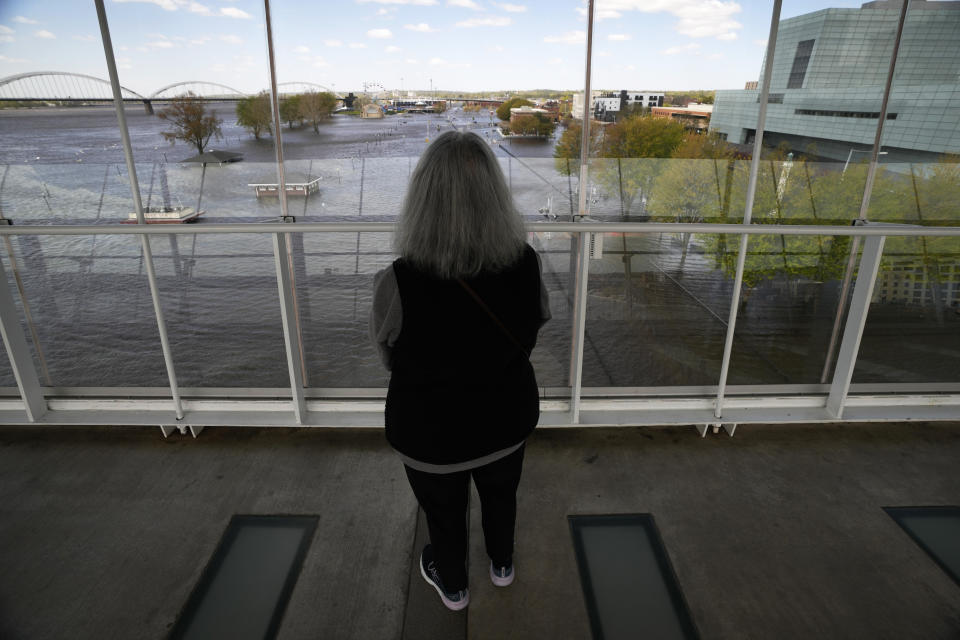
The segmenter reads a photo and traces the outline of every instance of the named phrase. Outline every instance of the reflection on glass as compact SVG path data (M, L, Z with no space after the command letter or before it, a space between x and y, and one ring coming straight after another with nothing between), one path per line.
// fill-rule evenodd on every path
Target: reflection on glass
M152 244L163 308L179 383L185 387L289 387L272 238L261 234L229 234L219 235L155 236ZM149 339L155 345L157 341L155 328Z
M960 370L960 238L906 237L888 237L885 243L881 266L869 311L853 378L853 382L957 382Z
M139 237L98 235L94 236L16 236L12 238L17 265L32 318L32 327L25 321L20 294L13 280L10 261L5 259L11 290L17 303L25 336L34 353L36 370L41 384L59 386L166 386L167 380L149 288L145 274ZM49 374L49 381L39 359L40 352Z
M767 235L753 235L749 240L743 278L743 287L732 354L729 380L731 384L754 384L815 383L819 381L837 306L840 287L850 248L850 237ZM726 277L733 279L736 257L733 251L723 267Z
M716 384L719 374L732 285L727 266L734 263L738 244L735 236L690 234L611 234L602 235L602 258L590 260L590 270L583 373L584 386L640 386L705 385Z

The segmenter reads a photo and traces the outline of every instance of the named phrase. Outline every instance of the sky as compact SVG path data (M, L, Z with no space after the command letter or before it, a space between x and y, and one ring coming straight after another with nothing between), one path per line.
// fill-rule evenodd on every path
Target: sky
M584 86L586 3L578 0L355 0L313 2L273 0L271 8L278 82L313 82L340 92L371 86L404 91L505 91L544 88L575 90ZM771 19L772 0L596 0L592 88L648 90L742 89L746 81L757 80ZM266 33L263 3L249 0L104 0L122 85L145 95L172 83L195 80L221 83L244 92L254 92L268 87ZM0 0L0 77L33 71L66 71L108 78L94 3L71 0ZM783 0L782 19L829 7L860 7L861 0Z

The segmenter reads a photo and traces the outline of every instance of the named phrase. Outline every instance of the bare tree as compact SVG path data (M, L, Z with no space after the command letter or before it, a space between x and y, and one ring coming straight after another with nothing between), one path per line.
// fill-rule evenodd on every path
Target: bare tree
M173 99L169 106L158 112L158 117L169 122L173 128L169 131L162 132L163 138L173 143L177 140L181 140L193 145L197 148L198 152L202 154L211 137L222 138L221 127L222 121L212 110L208 113L205 103L193 93L189 92Z

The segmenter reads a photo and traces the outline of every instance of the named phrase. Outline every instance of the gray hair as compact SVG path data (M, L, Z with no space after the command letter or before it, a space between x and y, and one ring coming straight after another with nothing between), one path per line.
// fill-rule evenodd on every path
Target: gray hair
M524 223L516 209L496 158L485 142L474 133L452 131L440 135L424 152L412 176L397 225L394 242L396 252L415 266L438 277L448 279L476 275L482 270L499 271L514 263L521 255L526 239Z

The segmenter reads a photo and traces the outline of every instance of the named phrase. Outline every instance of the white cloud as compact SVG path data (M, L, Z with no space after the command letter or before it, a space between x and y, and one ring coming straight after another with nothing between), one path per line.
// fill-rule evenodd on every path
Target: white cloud
M309 47L301 45L294 48L294 52L298 53L305 54L309 53L310 51Z
M177 4L172 0L114 0L114 2L121 3L134 2L141 3L154 4L167 11L177 11Z
M219 38L220 40L229 44L233 44L238 45L243 43L243 39L236 35L230 34L225 35L221 35Z
M429 64L436 66L441 65L445 65L446 61L438 57L435 57L430 59Z
M366 32L367 37L377 39L385 39L392 38L393 34L389 29L383 28L378 29L371 29Z
M628 65L624 67L625 72L626 71L634 71L636 70L636 66L634 65Z
M198 46L200 45L204 45L208 40L209 42L209 37L205 37L201 38L193 39L189 40L189 44Z
M94 42L100 39L92 35L73 35L72 38L79 41L90 42Z
M330 66L322 56L318 56L313 59L312 66L315 67L325 67Z
M543 38L544 42L551 43L576 44L584 44L586 41L586 31L573 31L557 36L547 36Z
M727 41L736 40L738 36L736 32L731 31L717 36L717 39Z
M45 30L40 30L35 32L34 31L34 35L39 38L46 39L56 39L55 35L49 31Z
M188 7L188 9L191 13L195 13L200 15L209 16L215 15L210 8L206 6L196 2L191 2Z
M419 63L417 59L410 58L408 58L404 60L405 63L414 65Z
M687 43L689 44L670 47L662 52L666 55L675 55L685 53L692 53L698 51L702 46L698 43Z
M382 8L378 10L376 15L380 16L384 16L389 14L389 10L385 8Z
M11 19L14 22L24 24L38 24L40 23L36 20L21 16L18 15Z
M609 51L605 50L600 50L595 54L599 57L608 57L612 54Z
M356 0L360 3L365 3L372 2L380 4L399 5L407 5L430 6L437 4L437 0Z
M631 36L628 34L609 34L607 37L608 40L613 41L626 41L631 39Z
M497 53L505 51L504 47L500 45L493 45L495 46L488 47L486 51L491 52Z
M125 46L119 46L118 49L120 51L128 51L129 49L129 47Z
M734 20L732 16L742 11L740 4L733 0L598 0L595 10L595 18L599 20L622 17L623 13L633 11L644 13L668 13L678 19L674 29L682 35L698 38L709 37L718 37L722 39L732 39L730 35L742 28L742 24ZM586 8L580 7L576 10L582 15L586 15Z
M131 59L122 57L116 59L117 67L119 69L127 70L133 68Z
M419 23L417 24L408 24L404 26L404 28L410 30L418 32L434 32L438 30L431 27L426 23Z
M12 34L16 32L12 29L4 25L0 25L0 34Z
M548 64L553 65L558 65L563 63L563 59L558 57L556 58L552 58L547 61Z
M499 7L505 11L513 13L520 13L528 11L526 5L519 5L507 3L494 3Z
M232 7L225 7L220 9L220 15L233 18L244 19L249 19L253 17L246 12L242 10Z
M0 55L0 62L13 63L24 63L29 61L27 59L19 58L11 58L4 55Z
M447 0L446 5L472 9L475 10L481 10L480 6L476 4L473 0Z
M721 59L725 57L723 53L713 53L708 56L708 59Z
M15 38L12 36L3 34L1 35L0 36L0 43L10 43L15 42Z
M156 41L148 42L146 47L159 48L173 48L174 44L168 40L158 40Z
M753 43L760 46L765 47L767 46L767 39L756 39L752 41L754 42Z
M385 48L385 52L388 53L396 53L401 51L402 49L399 47L391 45Z
M349 48L354 49L359 49L366 48L367 44L354 42L349 44Z
M505 17L491 17L487 18L475 18L455 23L457 27L466 27L468 28L484 26L489 26L500 27L512 24L512 19Z
M324 44L329 47L339 47L343 45L342 41L338 40L326 40L325 39Z

